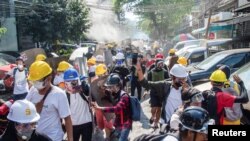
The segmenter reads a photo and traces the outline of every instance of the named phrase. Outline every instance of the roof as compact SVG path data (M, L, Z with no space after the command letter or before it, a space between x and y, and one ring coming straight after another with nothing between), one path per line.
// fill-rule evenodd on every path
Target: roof
M195 48L190 48L185 51L191 52L195 52L204 51L206 50L206 47L197 47Z
M237 49L227 50L219 52L217 53L220 54L228 54L228 55L240 53L246 52L250 52L250 48L246 48L242 49Z

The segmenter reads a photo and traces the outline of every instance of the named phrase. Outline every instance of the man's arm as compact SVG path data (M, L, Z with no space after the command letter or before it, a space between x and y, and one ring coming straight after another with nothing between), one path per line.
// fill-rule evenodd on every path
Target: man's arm
M233 77L235 81L239 84L241 88L240 95L236 97L234 103L247 103L249 100L248 94L243 82L239 77L238 75L234 75Z
M73 141L73 129L72 125L71 116L70 115L64 118L65 122L65 124L67 135L68 141Z

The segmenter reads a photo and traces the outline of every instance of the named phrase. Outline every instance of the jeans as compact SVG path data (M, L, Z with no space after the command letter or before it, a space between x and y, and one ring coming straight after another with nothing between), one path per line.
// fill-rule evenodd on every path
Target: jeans
M12 97L14 101L18 100L22 100L25 99L28 93L25 93L21 94L13 94Z
M120 129L120 134L119 141L128 141L128 139L129 133L131 129L129 128L125 128L121 130Z
M131 96L134 96L135 94L135 89L137 89L138 98L139 102L141 99L141 95L142 87L139 83L140 82L136 82L132 81L131 84Z

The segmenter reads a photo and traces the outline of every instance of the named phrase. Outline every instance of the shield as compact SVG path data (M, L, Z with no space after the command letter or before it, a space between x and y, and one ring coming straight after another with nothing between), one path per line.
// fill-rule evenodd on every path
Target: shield
M90 87L91 85L91 94L92 96L98 104L99 105L103 107L103 106L106 107L112 106L112 104L106 97L105 92L102 88L102 85L103 87L107 79L108 75L106 76L104 76L94 80L91 84ZM113 113L104 113L105 118L106 116L107 121L109 121L114 118L115 114Z

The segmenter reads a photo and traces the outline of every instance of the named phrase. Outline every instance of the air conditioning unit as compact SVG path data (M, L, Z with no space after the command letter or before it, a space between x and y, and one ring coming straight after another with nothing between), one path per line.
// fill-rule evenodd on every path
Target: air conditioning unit
M241 7L245 5L250 4L250 0L238 0L238 6Z

